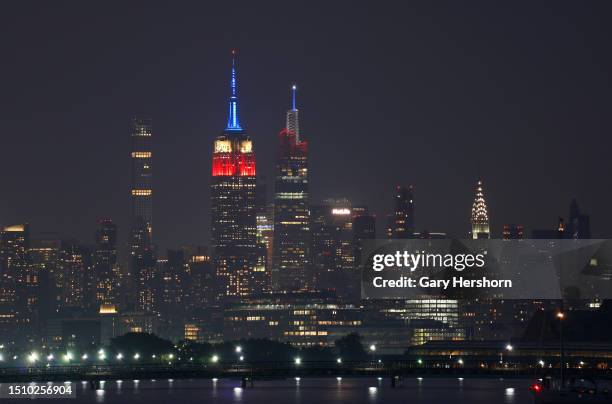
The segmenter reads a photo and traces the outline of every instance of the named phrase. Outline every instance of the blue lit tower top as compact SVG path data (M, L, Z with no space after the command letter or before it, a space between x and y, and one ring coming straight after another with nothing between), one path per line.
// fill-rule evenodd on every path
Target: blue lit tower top
M286 120L286 128L291 132L295 133L297 139L299 142L299 115L298 110L296 104L296 96L297 86L294 84L291 88L292 105L291 110L287 111Z
M229 101L229 108L228 119L225 131L241 131L243 130L240 124L238 112L237 86L236 69L236 50L232 50L232 61L231 78L230 87L231 93Z

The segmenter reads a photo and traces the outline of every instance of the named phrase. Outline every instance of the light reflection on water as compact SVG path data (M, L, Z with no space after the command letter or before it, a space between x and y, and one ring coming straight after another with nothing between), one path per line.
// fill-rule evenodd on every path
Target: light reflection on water
M242 401L242 397L243 389L242 387L234 387L234 402L240 402Z
M377 396L378 388L373 386L370 386L368 389L369 397L370 401L375 402L376 402Z
M97 403L133 403L137 396L138 402L145 402L154 404L171 402L180 403L199 403L204 402L254 404L304 403L319 402L325 403L378 404L410 403L425 404L487 404L494 403L517 404L532 403L532 398L528 388L531 383L530 379L490 379L419 377L406 377L397 381L397 387L392 389L390 378L359 377L323 378L290 378L283 380L255 380L254 387L242 388L240 379L167 379L165 383L157 383L153 380L125 380L106 383L101 381L98 389L91 390L89 383L77 383L77 399L71 400L73 404L97 402Z

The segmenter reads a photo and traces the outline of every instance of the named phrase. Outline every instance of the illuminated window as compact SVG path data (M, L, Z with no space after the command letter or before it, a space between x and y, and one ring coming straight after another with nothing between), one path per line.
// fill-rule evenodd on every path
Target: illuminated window
M150 152L132 152L132 158L151 158L152 153Z
M132 195L135 196L149 196L152 194L152 190L148 189L133 189L132 191Z

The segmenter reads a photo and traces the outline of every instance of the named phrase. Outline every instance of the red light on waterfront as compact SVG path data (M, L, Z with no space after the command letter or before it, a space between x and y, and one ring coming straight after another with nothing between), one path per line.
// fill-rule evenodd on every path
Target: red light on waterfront
M540 393L542 390L542 386L539 384L536 383L530 386L530 390L531 390L536 393Z

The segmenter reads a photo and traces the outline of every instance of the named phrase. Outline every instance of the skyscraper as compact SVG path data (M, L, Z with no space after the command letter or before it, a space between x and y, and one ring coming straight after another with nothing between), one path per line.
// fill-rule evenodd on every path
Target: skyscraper
M60 298L61 284L59 283L58 268L59 258L61 247L61 241L54 237L54 234L47 233L45 238L32 240L29 249L30 262L33 272L38 274L39 291L38 291L39 319L49 319L60 309ZM46 321L39 321L38 328L41 334L46 336L45 332L48 325Z
M484 190L482 181L478 180L476 188L476 193L471 212L471 225L472 229L471 234L473 239L477 239L490 238L489 218L488 215L486 202L484 196Z
M413 186L397 186L396 189L394 202L395 206L394 214L392 216L392 238L401 239L413 238L415 232L414 203Z
M28 251L29 245L29 230L27 224L19 224L0 228L0 337L15 335L19 332L23 332L25 326L33 321L34 312L37 307L36 301L38 293L38 275L30 264Z
M131 284L133 293L131 296L132 304L137 310L146 311L151 311L153 307L153 281L155 274L155 260L152 239L153 222L152 215L152 199L153 195L152 172L152 142L151 121L147 119L133 119L132 124L132 150L131 154L132 164L132 187L131 191L133 212L133 219L130 245L131 255L130 264Z
M353 223L353 238L354 252L355 266L357 269L361 265L361 261L363 249L363 244L365 240L374 240L376 237L376 218L374 215L370 214L367 207L353 207L352 211Z
M151 243L153 226L152 219L152 198L153 192L152 185L152 144L151 121L148 119L140 119L134 118L132 122L132 150L131 154L132 168L132 188L131 192L132 198L133 214L136 228L136 223L147 231L146 236Z
M346 301L355 298L358 291L358 272L355 267L355 252L352 209L350 201L346 199L329 199L324 201L322 205L311 206L312 250L314 274L317 289L326 290L334 290L340 298Z
M222 296L245 297L252 293L251 277L257 258L255 193L256 189L256 164L252 141L240 124L237 93L236 54L232 51L233 55L231 73L228 120L224 131L214 140L213 153L211 197L212 216L211 221L213 256L213 264L220 282Z
M99 226L96 232L96 247L94 253L93 265L94 271L94 285L95 301L98 306L103 305L114 305L118 303L118 290L120 286L120 278L119 267L117 261L117 250L116 245L117 229L115 224L109 219L99 220Z
M91 271L91 250L83 245L79 244L78 240L62 240L58 260L58 269L57 273L60 286L59 296L60 302L60 311L64 310L68 311L84 307L86 302L86 294L88 291L88 280L87 278Z
M286 127L278 134L279 142L277 159L274 201L273 275L275 285L277 289L286 290L306 289L312 286L312 277L309 273L309 238L308 177L307 157L308 145L306 141L300 139L299 122L299 112L296 106L296 85L292 89L292 105L286 116Z
M157 331L166 338L177 339L182 337L185 313L188 303L188 291L185 287L188 282L188 267L182 250L167 250L167 259L160 259L157 263L159 276L157 284L156 309L160 316L158 320Z

